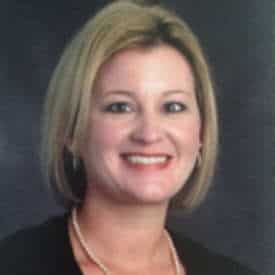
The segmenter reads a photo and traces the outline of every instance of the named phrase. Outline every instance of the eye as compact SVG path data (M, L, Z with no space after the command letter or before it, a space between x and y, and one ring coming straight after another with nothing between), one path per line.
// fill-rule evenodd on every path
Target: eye
M187 109L186 105L180 102L168 102L164 104L164 111L170 113L175 113L182 112Z
M105 111L115 113L120 113L131 112L131 109L128 103L126 102L116 102L109 104L105 109Z

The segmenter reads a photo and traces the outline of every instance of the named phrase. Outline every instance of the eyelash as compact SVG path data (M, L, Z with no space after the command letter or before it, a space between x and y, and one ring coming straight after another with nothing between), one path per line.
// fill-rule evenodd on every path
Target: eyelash
M107 112L116 113L120 113L131 112L131 109L128 103L126 102L114 102L110 104L105 108L106 113ZM126 109L127 107L127 111Z
M109 112L118 114L123 113L128 113L132 111L133 109L130 105L129 103L121 101L122 102L115 102L111 103L104 108L105 112ZM185 111L187 108L187 106L180 102L173 101L169 102L166 102L163 106L163 111L167 113L179 113ZM173 108L175 109L170 109Z
M187 107L184 103L173 101L169 102L168 102L164 104L164 106L165 112L172 113L177 113L185 111L187 108ZM176 110L174 109L175 110L170 111L172 110L170 109L173 105L174 108L176 108Z

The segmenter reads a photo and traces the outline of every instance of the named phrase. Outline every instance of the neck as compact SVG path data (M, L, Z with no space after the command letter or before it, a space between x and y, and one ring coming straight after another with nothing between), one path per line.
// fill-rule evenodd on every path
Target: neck
M130 204L124 205L104 200L98 196L87 195L81 208L78 209L78 221L87 246L92 248L95 253L107 266L115 268L123 266L126 270L136 270L139 268L149 269L147 268L154 263L163 262L163 259L169 259L169 249L164 231L164 227L166 218L167 205L136 205Z

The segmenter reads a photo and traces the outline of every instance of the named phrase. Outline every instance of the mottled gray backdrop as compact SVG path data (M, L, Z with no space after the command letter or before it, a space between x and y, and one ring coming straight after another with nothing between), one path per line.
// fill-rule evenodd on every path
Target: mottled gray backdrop
M203 0L181 1L167 1L188 21L200 38L208 56L216 80L220 115L221 141L220 156L216 179L206 202L192 215L183 217L180 210L172 215L171 222L176 228L216 251L235 258L251 266L265 275L275 274L275 218L273 209L275 194L272 167L274 168L274 113L274 96L271 84L272 80L271 36L271 1L263 0L217 0L207 1ZM1 0L0 5L0 150L0 238L27 226L38 223L62 211L55 203L42 181L38 153L40 134L40 118L43 99L50 75L65 44L99 5L106 1L63 0L49 1Z

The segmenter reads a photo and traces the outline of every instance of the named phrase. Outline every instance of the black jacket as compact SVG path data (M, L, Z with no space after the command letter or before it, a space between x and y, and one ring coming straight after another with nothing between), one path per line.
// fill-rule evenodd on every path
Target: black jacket
M40 225L29 229L23 230L7 238L0 242L0 275L82 275L73 256L67 231L67 215L64 216L52 218ZM179 235L169 230L180 258L187 270L187 275L256 275L256 273L228 258L211 252L201 245Z

